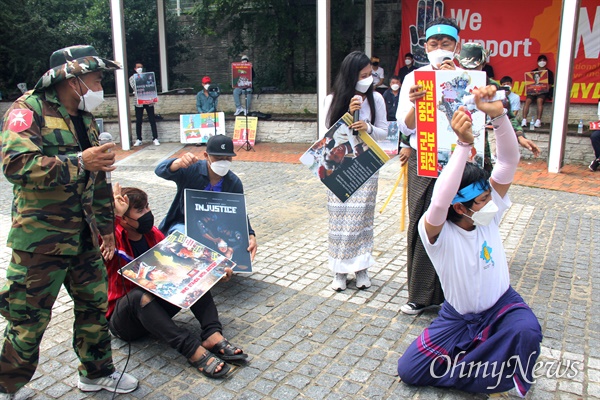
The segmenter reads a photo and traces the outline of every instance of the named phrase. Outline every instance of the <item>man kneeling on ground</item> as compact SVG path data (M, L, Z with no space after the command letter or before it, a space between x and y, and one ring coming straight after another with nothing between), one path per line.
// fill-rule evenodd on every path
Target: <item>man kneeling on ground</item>
M422 386L450 387L469 392L488 393L514 391L523 398L533 383L533 369L540 352L542 334L538 320L519 294L510 285L508 266L499 230L502 213L512 205L507 194L513 180L520 156L516 136L501 102L483 102L484 98L492 99L497 88L489 86L481 90L474 89L477 108L490 116L497 140L497 161L491 175L477 165L466 162L474 142L470 115L463 106L453 116L451 125L458 137L456 149L436 182L430 206L419 222L419 234L439 276L446 298L439 315L410 346L398 362L398 374L405 383Z

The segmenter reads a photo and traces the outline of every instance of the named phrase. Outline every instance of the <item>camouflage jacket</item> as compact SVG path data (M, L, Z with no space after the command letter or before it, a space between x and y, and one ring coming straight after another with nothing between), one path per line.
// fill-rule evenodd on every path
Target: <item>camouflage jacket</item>
M29 91L15 101L5 114L3 128L0 138L3 174L13 184L12 225L8 237L7 245L14 249L28 252L61 255L74 255L82 252L82 234L89 224L91 239L97 245L97 236L112 233L114 219L111 189L106 183L105 172L87 172L79 168L77 153L82 150L74 126L66 109L60 104L55 89L51 87L45 91ZM91 145L98 145L98 128L92 115L84 111L83 119Z

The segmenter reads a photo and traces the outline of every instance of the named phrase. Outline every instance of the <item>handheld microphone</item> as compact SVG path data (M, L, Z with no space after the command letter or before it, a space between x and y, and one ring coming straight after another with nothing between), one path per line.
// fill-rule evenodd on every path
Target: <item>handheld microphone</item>
M113 142L113 138L111 134L107 132L101 132L98 137L100 146L105 145L103 144L111 143ZM111 172L109 171L105 173L106 177L106 181L110 186L111 182Z
M495 96L490 99L485 98L480 101L487 102L493 102L503 100L506 98L505 91L503 90L497 90ZM462 103L465 105L475 105L475 96L473 95L467 95L462 98Z
M360 109L358 110L356 110L353 115L353 123L355 123L359 121L360 119ZM353 130L353 135L358 135L359 132L357 130ZM357 97L361 99L363 98L357 95L356 94L355 98Z

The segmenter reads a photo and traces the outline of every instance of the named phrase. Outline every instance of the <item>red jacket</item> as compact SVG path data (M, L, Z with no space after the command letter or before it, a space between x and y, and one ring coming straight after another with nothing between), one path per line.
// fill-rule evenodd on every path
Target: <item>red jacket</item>
M132 289L137 286L129 280L118 273L118 270L134 259L133 252L128 237L128 233L120 224L120 217L117 217L115 223L116 227L115 232L115 242L117 252L110 261L105 261L108 279L108 308L106 316L109 319L114 309L117 300L124 296ZM144 236L150 248L154 246L166 237L154 226L151 231Z

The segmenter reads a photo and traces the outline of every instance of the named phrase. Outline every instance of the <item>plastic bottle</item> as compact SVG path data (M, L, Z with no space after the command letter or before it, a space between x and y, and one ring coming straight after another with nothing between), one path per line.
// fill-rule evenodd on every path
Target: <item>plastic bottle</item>
M582 132L583 134L583 121L581 118L578 125L577 133L581 134Z
M534 123L535 125L535 121L533 116L531 119L530 126L530 130L532 130L532 132L535 128Z

